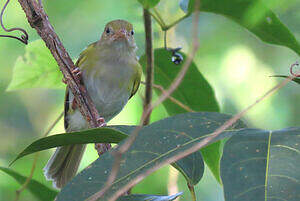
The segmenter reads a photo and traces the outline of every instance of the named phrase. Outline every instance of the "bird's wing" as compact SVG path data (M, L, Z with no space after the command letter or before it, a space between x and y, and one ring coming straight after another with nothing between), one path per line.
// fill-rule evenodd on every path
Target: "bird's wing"
M138 89L140 84L142 71L141 68L140 64L137 62L135 65L136 72L134 76L133 85L129 99L136 93Z
M70 102L70 96L69 98L70 91L68 86L67 85L66 89L64 105L64 125L65 129L67 129L69 125L67 118L67 116L72 110ZM96 44L96 42L95 42L91 44L85 49L85 50L81 52L79 57L76 63L75 62L75 66L80 68L80 67L87 58L88 53L92 51Z
M83 62L87 59L87 55L91 52L93 52L96 44L98 42L93 42L95 43L90 44L85 50L81 52L79 57L75 65L75 66L80 68L81 67Z
M64 107L64 127L66 131L69 125L67 118L68 113L70 108L69 95L69 88L67 85L66 90L65 96Z

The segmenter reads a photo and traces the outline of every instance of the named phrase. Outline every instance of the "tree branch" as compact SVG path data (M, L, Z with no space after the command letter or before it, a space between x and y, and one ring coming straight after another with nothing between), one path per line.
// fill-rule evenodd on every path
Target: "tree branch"
M83 85L80 84L80 80L72 74L72 70L74 70L75 66L69 55L63 46L59 38L55 32L54 29L48 20L48 17L44 10L42 6L41 1L37 2L36 0L18 0L20 4L26 15L28 21L31 27L34 28L43 40L57 62L64 77L67 83L69 88L74 95L75 99L79 106L80 111L87 121L90 127L99 127L100 125L98 121L99 115L91 99L88 95L86 90Z
M152 96L152 87L154 76L154 54L152 40L152 27L151 16L148 10L144 9L143 11L144 15L145 36L145 41L146 45L145 49L146 55L146 62L147 60L146 67L146 87L145 91L144 108L144 112L147 107L151 104ZM146 115L143 125L145 125L149 124L151 112L151 110L148 115Z

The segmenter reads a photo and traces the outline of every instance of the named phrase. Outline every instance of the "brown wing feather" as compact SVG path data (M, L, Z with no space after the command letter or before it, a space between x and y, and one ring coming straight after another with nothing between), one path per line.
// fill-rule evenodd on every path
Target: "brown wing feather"
M69 124L67 118L68 113L70 109L69 91L68 85L66 88L65 98L64 107L64 125L65 131L68 128ZM91 44L82 52L81 53L76 63L75 64L76 67L80 67L83 61L84 62L86 58L85 55L94 48L97 42L95 42ZM81 79L81 84L83 84L83 82Z
M67 122L67 117L69 109L69 89L67 85L66 90L65 96L64 107L64 127L66 131L69 125L68 120Z

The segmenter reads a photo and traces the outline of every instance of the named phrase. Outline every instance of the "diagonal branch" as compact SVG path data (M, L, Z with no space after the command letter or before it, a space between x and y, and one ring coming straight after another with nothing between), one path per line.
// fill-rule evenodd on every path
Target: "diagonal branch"
M86 90L83 85L80 84L80 80L72 74L72 70L75 69L75 66L69 55L62 44L54 29L48 20L48 17L44 10L42 6L41 1L37 2L36 0L18 0L20 4L26 15L28 21L32 28L36 29L37 32L43 40L57 62L64 77L77 102L79 106L79 110L88 122L90 127L99 127L99 115L91 99L88 95Z
M188 106L183 103L177 99L170 95L170 96L167 98L175 104L182 108L188 112L197 112L195 111ZM161 85L156 84L152 84L152 87L157 89L161 91L160 92L163 94L167 92L166 91ZM142 81L141 80L141 84L146 85L146 83Z

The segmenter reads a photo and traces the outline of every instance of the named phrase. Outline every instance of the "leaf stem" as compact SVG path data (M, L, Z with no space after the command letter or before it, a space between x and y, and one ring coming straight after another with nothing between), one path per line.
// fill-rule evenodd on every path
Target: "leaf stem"
M163 23L165 22L163 22L154 14L150 11L149 12L150 14L160 26L162 30L162 26L163 27L167 26Z
M191 15L191 13L188 13L171 23L172 24L166 25L166 24L160 14L157 10L156 8L153 8L154 13L151 13L150 11L151 16L155 19L160 26L163 31L167 31L168 30L179 23L180 22L185 19Z
M192 201L196 201L196 194L195 193L194 186L188 183L187 184L188 188L191 194L192 200Z
M155 14L163 26L164 27L166 27L166 25L163 19L155 7L154 6L153 10Z
M172 23L166 26L165 26L163 30L166 31L168 30L179 23L180 22L185 19L191 15L191 13L187 13L187 14L176 20Z

